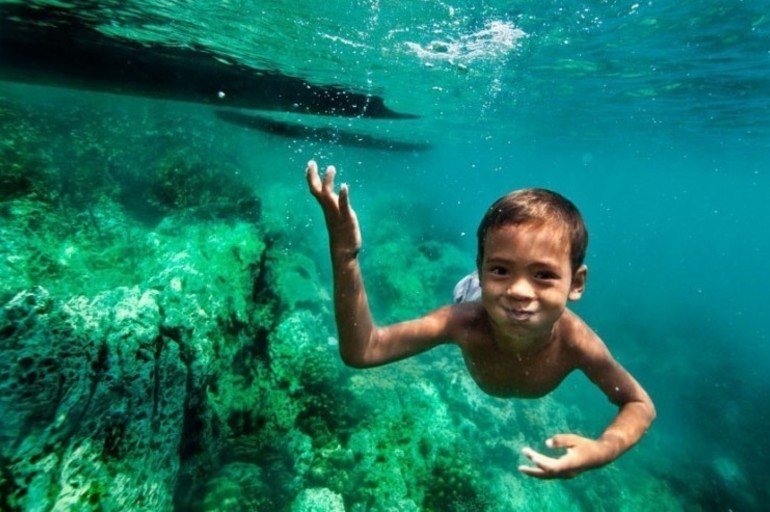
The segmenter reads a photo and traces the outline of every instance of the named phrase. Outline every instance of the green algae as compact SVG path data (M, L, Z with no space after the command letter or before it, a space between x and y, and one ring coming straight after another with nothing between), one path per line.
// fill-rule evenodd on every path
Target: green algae
M72 105L65 114L83 120L73 144L55 130L66 121L6 104L3 119L24 120L25 145L15 145L14 164L0 167L8 189L0 202L2 309L0 315L0 410L5 421L0 459L0 504L11 511L50 508L88 510L198 510L501 511L526 509L528 503L564 504L592 498L583 489L544 487L512 476L520 447L558 431L572 431L580 415L551 399L535 402L497 401L482 394L468 377L456 352L447 349L393 366L358 373L339 362L332 319L326 243L319 224L308 226L309 211L285 209L287 204L300 205L297 190L275 186L256 191L238 178L237 162L222 153L227 143L203 131L182 134L177 126L195 124L179 117L92 119ZM407 229L375 207L363 260L374 304L384 320L404 319L445 302L455 280L471 269L472 257L414 224ZM607 494L624 485L617 473L605 473ZM663 485L641 490L667 494ZM27 168L34 180L19 180Z

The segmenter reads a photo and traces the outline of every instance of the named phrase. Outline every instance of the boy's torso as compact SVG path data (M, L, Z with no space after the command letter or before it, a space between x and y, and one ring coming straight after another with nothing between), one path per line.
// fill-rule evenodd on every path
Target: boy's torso
M452 336L462 351L466 365L473 379L482 390L491 395L501 397L537 398L546 395L558 386L569 373L575 369L574 352L574 340L570 340L570 333L574 331L571 327L578 317L566 310L554 326L550 339L538 346L519 352L507 351L498 346L493 337L488 318L480 303L456 306L457 310L463 310L460 316L461 336Z

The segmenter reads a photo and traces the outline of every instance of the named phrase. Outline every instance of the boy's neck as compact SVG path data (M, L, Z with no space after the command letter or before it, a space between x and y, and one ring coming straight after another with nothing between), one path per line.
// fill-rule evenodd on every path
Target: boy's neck
M534 334L529 336L525 335L508 334L490 325L491 333L495 344L501 352L519 356L519 357L533 355L543 350L551 344L556 337L556 334L558 322L556 322L549 331Z

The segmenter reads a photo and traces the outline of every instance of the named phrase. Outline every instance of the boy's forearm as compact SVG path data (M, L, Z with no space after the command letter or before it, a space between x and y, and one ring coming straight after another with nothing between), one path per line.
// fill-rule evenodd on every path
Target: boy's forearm
M649 428L656 415L654 406L650 400L630 402L623 404L613 422L609 425L598 439L606 448L606 463L614 460L637 443Z
M365 356L368 345L375 331L375 327L368 303L358 259L356 254L336 254L332 249L332 259L334 278L334 291L335 315L339 338L339 348L342 359L348 365L356 367L362 367L366 366Z

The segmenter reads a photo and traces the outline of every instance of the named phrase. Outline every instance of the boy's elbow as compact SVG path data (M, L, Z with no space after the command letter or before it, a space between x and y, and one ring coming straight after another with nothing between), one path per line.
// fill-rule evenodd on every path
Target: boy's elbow
M374 330L366 342L362 342L358 339L354 338L341 337L339 348L340 356L344 364L349 367L359 369L365 369L374 367L383 364L378 360L376 347L378 347L380 334L378 330Z
M657 414L656 409L650 397L646 393L636 401L635 400L637 415L644 426L645 431L649 428L656 418Z
M657 416L657 412L654 404L650 398L648 396L646 407L647 405L647 410L650 424L655 420Z
M347 366L351 368L359 369L363 369L370 368L375 365L370 362L365 356L365 354L354 352L341 350L340 355L342 362Z
M360 369L365 369L370 367L362 357L343 353L341 353L341 359L343 363L347 366L351 368Z

